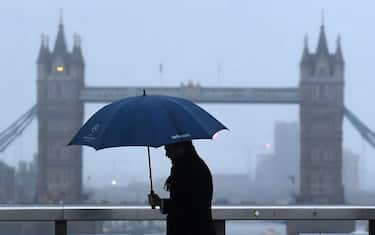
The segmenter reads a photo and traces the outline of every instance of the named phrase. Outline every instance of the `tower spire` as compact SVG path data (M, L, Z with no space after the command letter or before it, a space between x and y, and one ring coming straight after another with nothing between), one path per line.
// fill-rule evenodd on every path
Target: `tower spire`
M60 12L59 23L61 26L63 23L63 10L64 9L60 8Z
M325 29L324 22L322 22L322 26L321 24L320 29L319 41L318 42L317 49L316 53L317 55L322 54L328 55L329 54L327 42L325 33Z
M45 46L46 38L46 37L44 33L42 33L40 37L41 37L41 50L43 48L44 49L46 45Z
M53 56L60 56L65 57L67 53L67 48L65 39L64 28L62 20L62 11L61 9L60 16L60 20L58 29L58 33L56 39L53 52Z
M340 64L344 64L344 62L341 46L341 38L339 34L337 37L337 46L335 54L335 59L336 63Z
M47 34L45 37L45 47L48 52L49 53L50 53L49 46L49 37Z
M74 47L81 47L81 38L76 32L73 37L74 45Z
M308 35L306 34L304 38L304 46L303 53L301 61L301 65L306 64L310 62L310 54L308 46Z
M41 37L41 43L39 53L37 59L37 64L44 64L48 62L48 55L49 51L48 50L47 37L42 32Z
M84 63L84 61L81 49L81 38L78 34L74 34L74 43L70 61L75 64L78 64L83 65Z

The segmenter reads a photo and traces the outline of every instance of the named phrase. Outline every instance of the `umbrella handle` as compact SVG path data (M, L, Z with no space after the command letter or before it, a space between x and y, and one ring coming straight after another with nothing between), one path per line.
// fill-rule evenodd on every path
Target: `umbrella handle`
M153 195L154 193L154 191L152 190L150 190L150 194ZM151 208L154 209L156 208L155 205L151 205Z
M149 146L147 146L148 154L149 171L150 187L150 193L151 195L154 194L153 186L152 177L151 163L150 154L150 150ZM152 205L151 208L154 209L155 209L155 205Z

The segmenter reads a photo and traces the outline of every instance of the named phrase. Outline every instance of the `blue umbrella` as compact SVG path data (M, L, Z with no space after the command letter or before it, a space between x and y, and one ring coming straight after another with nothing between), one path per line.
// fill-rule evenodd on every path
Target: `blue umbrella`
M146 95L144 90L144 95L131 97L112 102L99 110L84 124L73 138L68 145L85 145L90 146L98 150L106 148L125 146L148 146L148 153L151 187L151 192L153 192L152 183L150 155L149 147L159 147L163 145L195 139L212 139L215 133L219 131L227 128L206 111L189 100L170 96L156 95Z

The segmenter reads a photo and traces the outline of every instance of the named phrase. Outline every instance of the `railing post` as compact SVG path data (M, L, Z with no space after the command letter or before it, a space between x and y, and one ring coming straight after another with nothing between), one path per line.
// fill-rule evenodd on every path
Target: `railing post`
M375 235L375 220L369 220L368 223L368 227L369 235Z
M215 220L214 223L216 231L216 235L225 235L225 220Z
M67 235L67 221L65 220L59 220L55 221L55 235Z

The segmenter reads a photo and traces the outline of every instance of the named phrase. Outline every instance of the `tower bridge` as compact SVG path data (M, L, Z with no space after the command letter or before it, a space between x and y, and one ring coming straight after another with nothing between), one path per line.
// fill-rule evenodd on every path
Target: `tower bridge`
M196 102L211 103L257 103L300 104L301 146L301 190L299 202L304 203L329 203L340 204L344 201L341 171L342 165L342 121L344 113L344 62L339 39L335 53L331 54L328 50L324 27L322 24L317 48L315 53L310 53L306 40L300 66L300 85L296 88L227 88L203 87L198 84L191 83L177 87L86 87L84 83L84 61L80 45L79 37L75 37L73 49L69 52L66 47L63 25L60 21L58 32L53 51L49 51L47 43L43 39L37 62L38 69L37 88L38 139L39 143L38 151L39 173L37 195L40 202L62 200L66 202L76 202L80 200L82 179L82 151L80 146L66 148L65 145L72 136L82 126L84 103L89 102L108 102L121 98L142 94L144 88L148 94L160 94L184 97ZM68 196L63 192L72 192Z
M241 103L274 104L290 104L299 105L300 126L301 131L300 140L301 150L300 155L301 171L299 203L342 204L344 200L341 171L342 165L342 122L345 114L354 126L371 145L375 148L375 134L352 113L344 105L344 69L345 65L339 37L335 53L329 53L326 39L324 25L321 25L317 49L314 54L310 52L306 40L300 63L300 81L297 87L264 88L238 87L204 87L194 83L184 84L178 87L91 87L85 86L85 65L80 43L80 38L76 35L72 50L68 50L65 39L63 23L60 22L54 48L50 50L46 38L42 37L40 49L37 61L37 105L0 134L0 151L4 150L26 127L33 116L38 118L38 181L36 202L46 203L63 201L69 203L76 203L81 201L82 191L82 148L78 146L66 147L66 143L83 124L84 110L84 104L92 102L110 102L114 100L130 96L141 95L144 88L148 94L159 94L183 97L198 103Z

